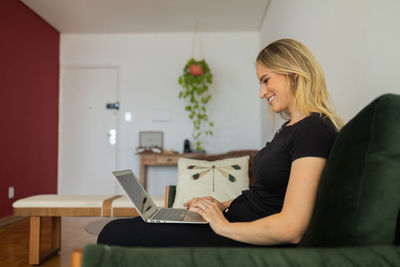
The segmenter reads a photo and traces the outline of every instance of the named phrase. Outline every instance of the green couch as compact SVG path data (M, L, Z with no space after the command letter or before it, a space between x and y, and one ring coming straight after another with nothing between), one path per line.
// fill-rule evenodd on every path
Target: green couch
M294 248L273 247L221 248L196 248L192 247L178 248L128 248L97 245L89 245L84 248L82 267L119 266L230 266L390 266L400 266L400 120L400 95L383 95L372 102L345 125L335 141L321 179L314 213L309 227L299 246Z

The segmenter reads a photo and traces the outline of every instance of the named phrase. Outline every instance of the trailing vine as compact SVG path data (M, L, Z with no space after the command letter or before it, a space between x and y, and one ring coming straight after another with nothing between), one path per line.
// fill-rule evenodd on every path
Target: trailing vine
M179 78L179 83L182 87L182 89L179 93L179 98L187 99L188 103L185 107L185 110L189 112L189 117L192 121L193 125L193 130L192 135L196 143L196 150L200 151L204 150L200 143L204 136L212 136L214 132L210 129L214 126L213 122L209 122L208 119L206 104L211 100L211 96L208 92L209 86L211 85L213 76L210 71L209 67L205 60L198 61L193 58L191 58L184 67L183 73Z

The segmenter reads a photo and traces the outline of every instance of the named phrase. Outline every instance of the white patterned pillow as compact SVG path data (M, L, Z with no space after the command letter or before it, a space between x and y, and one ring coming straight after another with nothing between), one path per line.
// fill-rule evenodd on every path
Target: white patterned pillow
M184 203L195 197L211 196L221 202L236 198L244 190L248 189L249 185L248 168L249 160L249 156L234 158L230 158L222 160L212 161L199 160L184 158L180 158L178 161L178 175L175 200L174 201L173 208L182 208Z

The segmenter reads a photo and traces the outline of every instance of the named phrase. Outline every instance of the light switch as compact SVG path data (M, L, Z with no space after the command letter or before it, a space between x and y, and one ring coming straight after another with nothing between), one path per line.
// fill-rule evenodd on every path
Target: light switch
M9 194L8 198L10 199L14 198L14 187L12 186L10 187L9 188Z
M131 122L132 120L132 113L130 112L125 112L125 113L124 117L126 122Z

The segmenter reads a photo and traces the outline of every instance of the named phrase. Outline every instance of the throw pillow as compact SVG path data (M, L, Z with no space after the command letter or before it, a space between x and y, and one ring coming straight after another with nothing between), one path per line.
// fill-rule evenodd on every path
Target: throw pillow
M333 146L323 174L318 192L314 213L307 231L300 246L319 247L350 246L391 245L395 244L396 236L400 231L395 228L400 226L397 221L400 205L400 145L399 141L400 133L400 95L382 95L367 106L345 125L339 133Z
M249 183L248 170L249 156L232 158L222 160L212 161L199 160L184 158L180 158L178 161L178 176L175 200L173 206L175 208L182 208L184 203L195 197L211 196L220 201L226 201L234 198L241 194L241 191L248 189Z

